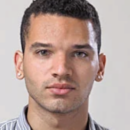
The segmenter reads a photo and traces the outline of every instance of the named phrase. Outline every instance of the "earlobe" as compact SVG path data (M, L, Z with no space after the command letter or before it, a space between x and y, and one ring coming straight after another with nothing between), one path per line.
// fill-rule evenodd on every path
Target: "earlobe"
M99 82L103 80L104 73L105 69L106 61L106 57L103 53L99 55L99 69L97 73L97 75L95 79L98 83Z
M99 73L99 75L98 73L95 79L95 81L99 82L103 80L103 74Z
M20 80L24 78L23 65L23 53L19 51L16 51L14 56L14 60L16 73L16 77Z

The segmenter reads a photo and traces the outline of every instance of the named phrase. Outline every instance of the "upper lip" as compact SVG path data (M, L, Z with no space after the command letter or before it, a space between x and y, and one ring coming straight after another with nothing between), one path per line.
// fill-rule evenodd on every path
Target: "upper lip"
M72 85L67 83L55 83L51 85L46 88L51 88L64 89L74 89L76 88Z

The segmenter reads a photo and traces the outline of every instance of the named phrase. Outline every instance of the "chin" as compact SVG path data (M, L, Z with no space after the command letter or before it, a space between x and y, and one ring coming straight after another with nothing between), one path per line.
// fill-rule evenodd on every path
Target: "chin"
M50 112L60 114L64 114L69 113L77 109L82 105L81 102L71 103L69 101L69 103L62 100L58 100L56 101L48 103L50 104L46 103L41 105L43 109L44 109Z

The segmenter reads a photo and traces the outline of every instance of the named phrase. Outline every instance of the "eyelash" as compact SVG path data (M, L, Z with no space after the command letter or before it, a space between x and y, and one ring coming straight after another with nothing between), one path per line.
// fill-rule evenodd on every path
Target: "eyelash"
M48 50L40 50L35 52L37 53L35 54L38 54L42 56L47 56L52 52Z
M76 51L72 53L72 56L78 58L84 58L88 57L88 53L81 51ZM52 52L48 50L40 50L36 51L36 54L39 54L41 56L49 56Z
M81 51L75 51L73 55L74 57L79 57L84 58L88 57L88 53ZM75 55L76 53L76 56ZM78 54L78 55L77 56L77 54Z

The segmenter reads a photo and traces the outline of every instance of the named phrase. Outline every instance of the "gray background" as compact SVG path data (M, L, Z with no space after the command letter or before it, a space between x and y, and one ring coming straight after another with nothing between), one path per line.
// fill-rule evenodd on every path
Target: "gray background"
M107 62L106 71L104 79L101 83L95 83L93 90L90 97L90 102L89 111L94 119L99 123L114 130L130 130L130 96L130 57L129 59L130 51L130 0L89 0L96 8L98 10L102 25L102 32L103 30L102 39L102 50L107 56ZM26 105L28 101L28 95L25 87L24 80L18 81L15 76L15 72L14 65L13 61L14 53L17 49L21 49L19 33L20 29L20 24L23 13L26 7L30 4L31 0L0 0L0 78L1 82L0 89L0 121L2 121L16 117L19 115L24 105Z

